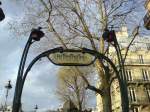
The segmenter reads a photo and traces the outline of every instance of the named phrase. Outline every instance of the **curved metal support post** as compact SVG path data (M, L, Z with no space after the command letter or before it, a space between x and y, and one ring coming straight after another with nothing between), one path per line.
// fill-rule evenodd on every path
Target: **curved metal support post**
M22 81L23 71L24 73L24 68L27 56L29 49L32 43L32 39L30 36L25 46L21 59L18 72L16 84L14 96L13 105L13 112L17 112L15 111L19 110L21 103L18 97L19 93L20 88L19 90Z
M128 92L126 80L125 72L123 59L121 53L120 46L119 45L116 37L114 37L114 44L115 42L114 46L117 53L118 60L119 66L119 72L122 82L122 83L121 87L122 85L121 90L122 90L124 94L122 96L121 94L121 99L126 102L122 102L123 109L124 111L122 112L129 112L129 103Z
M26 78L28 73L32 67L37 61L43 57L45 57L49 55L50 53L54 53L60 51L61 52L62 51L62 47L60 47L58 48L52 49L44 52L39 55L35 58L34 58L27 68L24 74L23 76L22 74L22 77L17 78L17 82L18 82L20 83L16 83L15 93L13 101L13 108L12 112L19 112L19 110L21 103L21 99L23 88L25 81ZM19 74L18 75L19 77ZM18 84L20 85L17 85Z
M55 48L44 52L40 54L32 60L32 61L27 68L22 79L23 81L21 86L22 86L21 90L21 94L22 96L22 92L25 81L26 78L28 73L32 67L37 61L43 57L48 57L49 54L57 52L60 52L64 49L61 47L57 47L59 48Z
M122 110L124 112L129 112L129 105L128 94L126 85L124 80L122 76L122 71L120 76L120 71L119 73L116 67L112 61L107 57L104 55L99 53L99 52L91 50L84 48L84 52L85 51L96 56L100 59L103 59L107 61L111 66L114 70L118 79L120 88L121 96Z
M77 50L79 51L91 54L92 55L101 60L106 60L111 66L114 70L118 79L120 87L121 96L121 100L123 109L123 112L127 112L125 108L126 105L124 104L128 104L127 100L124 100L128 97L126 93L125 95L123 88L126 88L123 86L125 86L123 81L119 74L119 73L115 65L114 64L109 58L102 54L96 51L85 48L81 49L83 50ZM22 78L22 82L20 87L16 89L20 89L16 91L20 91L18 95L19 101L21 101L21 99L23 88L25 81L26 78L28 73L33 66L37 61L43 57L48 57L48 55L51 55L49 54L57 52L61 52L74 51L72 50L64 49L62 47L56 48L55 48L44 52L40 54L32 60L32 61L27 68ZM13 112L17 112L19 111L15 111ZM14 98L16 98L15 96Z
M13 108L12 112L18 112L20 108L21 104L21 100L19 96L20 96L20 94L21 90L20 92L22 85L21 87L22 83L22 78L24 74L24 69L25 65L28 52L31 45L33 43L32 40L39 41L44 35L44 34L40 29L42 28L40 27L37 29L32 29L31 33L30 34L29 38L25 46L21 59L18 71L17 79L16 84L14 96L13 105L12 109Z

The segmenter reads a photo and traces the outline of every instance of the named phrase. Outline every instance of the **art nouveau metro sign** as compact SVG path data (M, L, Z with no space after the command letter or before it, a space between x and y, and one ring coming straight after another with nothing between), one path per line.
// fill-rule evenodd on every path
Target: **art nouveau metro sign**
M65 50L62 52L54 52L56 53L49 54L48 58L49 58L51 62L57 65L68 66L87 66L93 64L96 58L94 58L96 57L88 53L83 52L79 50Z
M13 107L13 112L19 112L19 107L21 106L17 104L21 104L21 98L24 84L27 76L33 65L40 59L44 57L48 57L49 60L53 63L57 65L66 66L87 66L93 64L95 61L97 59L103 62L105 61L111 66L116 74L116 75L118 79L120 88L121 96L121 100L124 107L123 108L125 111L122 112L129 112L127 111L126 110L128 107L128 94L126 90L126 84L124 83L124 79L120 75L118 70L117 69L117 68L111 60L103 54L100 53L94 50L86 49L88 48L82 48L81 50L65 49L61 48L63 47L57 47L59 48L54 48L43 52L34 58L30 63L24 73L22 70L22 73L24 74L19 73L17 79L16 87L14 96ZM102 66L106 69L103 70L107 70L105 65L102 62ZM28 50L27 48L27 50L26 53ZM19 71L20 73L20 70Z

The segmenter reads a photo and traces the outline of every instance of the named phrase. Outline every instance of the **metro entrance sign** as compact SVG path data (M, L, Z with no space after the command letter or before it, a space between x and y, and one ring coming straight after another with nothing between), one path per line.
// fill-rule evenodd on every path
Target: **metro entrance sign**
M65 66L87 66L93 64L96 58L94 58L96 57L88 53L85 53L80 50L65 50L62 52L58 52L50 54L48 57L51 62L56 65Z
M44 52L35 57L28 66L25 71L18 75L15 91L13 102L13 111L11 112L19 112L19 109L21 105L21 98L24 85L26 78L29 72L35 63L40 59L46 57L53 63L57 65L64 66L87 66L93 64L95 61L97 59L103 62L106 62L110 65L110 68L114 68L113 69L118 79L120 88L121 96L121 100L123 112L128 112L128 110L126 110L128 107L128 93L124 91L124 89L126 86L122 78L119 74L119 72L113 62L107 57L105 55L98 52L97 51L85 48L79 49L81 50L67 49L63 49L62 47L58 47L58 48L51 49ZM105 70L107 70L105 65L102 62L102 66L103 66ZM27 50L28 52L28 49Z

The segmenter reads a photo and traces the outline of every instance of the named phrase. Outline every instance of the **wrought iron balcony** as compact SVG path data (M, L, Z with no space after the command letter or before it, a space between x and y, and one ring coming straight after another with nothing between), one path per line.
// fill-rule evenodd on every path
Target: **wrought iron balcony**
M147 12L146 16L145 14L143 21L144 19L144 25L146 29L150 30L150 12Z
M150 80L138 79L134 79L132 80L127 80L127 83L130 84L137 84L139 85L144 84L142 85L150 84Z
M125 65L132 64L150 64L150 60L146 59L145 59L142 61L141 61L138 59L128 59L125 61Z
M137 101L133 101L129 100L129 104L133 106L145 105L146 107L146 105L150 105L150 100L149 102L146 98L142 99L143 98L139 99L135 100Z

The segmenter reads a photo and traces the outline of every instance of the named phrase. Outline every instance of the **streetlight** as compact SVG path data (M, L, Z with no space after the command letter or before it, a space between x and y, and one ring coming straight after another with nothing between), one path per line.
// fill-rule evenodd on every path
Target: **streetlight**
M0 21L2 21L5 17L5 15L1 7L0 10ZM2 4L0 0L0 6Z
M34 110L35 108L35 112L37 112L38 108L38 105L35 105Z
M7 101L9 90L12 89L11 81L9 80L7 84L6 86L5 84L6 91L5 102L5 106L4 107L6 111L7 108Z
M116 36L115 31L111 29L110 31L106 28L102 36L105 41L112 44L114 47L117 53L118 62L119 66L119 75L121 82L120 87L121 93L122 91L121 96L121 98L123 102L122 103L123 112L129 112L129 103L128 92L126 79L124 65L124 61L122 57L120 47L117 40Z
M20 63L18 71L18 74L16 84L13 103L13 108L12 112L18 112L20 108L21 104L21 94L22 92L20 91L22 87L24 73L24 69L25 65L28 52L30 47L34 42L39 41L40 41L41 38L44 37L44 33L41 31L41 27L40 27L36 29L32 29L32 30L29 37L24 49Z

